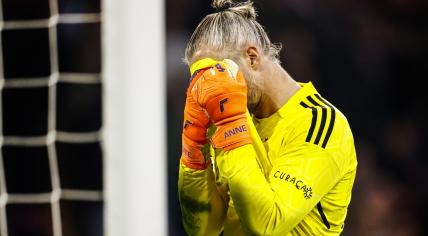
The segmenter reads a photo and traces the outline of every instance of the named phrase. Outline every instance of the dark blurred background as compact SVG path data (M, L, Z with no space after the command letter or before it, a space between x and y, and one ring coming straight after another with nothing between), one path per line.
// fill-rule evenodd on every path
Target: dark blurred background
M358 0L255 0L259 15L258 19L266 28L273 42L281 42L284 46L280 57L284 67L294 79L300 82L312 81L321 93L346 115L353 129L359 164L351 203L343 235L388 235L397 236L428 235L427 218L428 185L426 139L422 136L426 131L427 111L424 83L428 76L428 2L423 0L384 0L378 1ZM207 14L215 12L210 6L211 0L166 0L167 28L167 89L168 149L169 229L170 235L185 235L182 226L177 191L178 164L181 147L181 125L186 86L189 75L188 69L181 61L187 41L200 20Z

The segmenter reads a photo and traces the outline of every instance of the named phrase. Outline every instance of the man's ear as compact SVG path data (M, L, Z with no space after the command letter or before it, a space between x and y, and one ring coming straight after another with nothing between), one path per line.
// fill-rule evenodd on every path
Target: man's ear
M247 64L254 70L258 70L260 66L260 55L258 50L257 47L253 46L249 46L245 49L244 53L244 57L246 61Z

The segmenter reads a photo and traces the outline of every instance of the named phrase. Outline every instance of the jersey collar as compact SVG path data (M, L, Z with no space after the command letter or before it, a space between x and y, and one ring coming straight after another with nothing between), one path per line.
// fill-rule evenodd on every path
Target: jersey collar
M307 82L309 83L300 83L298 84L302 87L276 112L282 117L284 117L291 112L296 110L296 106L299 106L300 102L305 98L310 95L316 94L318 93L317 91L311 82Z

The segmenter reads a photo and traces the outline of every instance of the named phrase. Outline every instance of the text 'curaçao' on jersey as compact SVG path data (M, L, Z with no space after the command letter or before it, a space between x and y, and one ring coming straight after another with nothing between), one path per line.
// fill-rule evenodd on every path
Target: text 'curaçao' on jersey
M353 137L348 123L343 114L317 92L311 83L301 84L301 89L281 108L269 118L249 120L252 135L257 137L262 145L249 144L230 151L213 150L213 168L195 171L180 164L179 191L184 226L189 235L219 235L223 230L225 235L338 235L342 232L356 172L357 163ZM261 156L260 148L267 156Z

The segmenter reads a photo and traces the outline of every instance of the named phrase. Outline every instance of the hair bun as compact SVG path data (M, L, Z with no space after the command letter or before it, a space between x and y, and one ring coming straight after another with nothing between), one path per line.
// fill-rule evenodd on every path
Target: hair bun
M257 14L254 8L253 3L252 1L239 2L235 2L232 0L213 0L211 6L216 9L216 12L222 12L228 10L240 15L248 19L255 19L257 15Z
M215 9L216 12L222 12L227 10L230 9L230 5L226 5L216 8Z
M231 7L231 6L233 2L232 0L213 0L211 6L216 9L216 11L226 10Z

